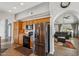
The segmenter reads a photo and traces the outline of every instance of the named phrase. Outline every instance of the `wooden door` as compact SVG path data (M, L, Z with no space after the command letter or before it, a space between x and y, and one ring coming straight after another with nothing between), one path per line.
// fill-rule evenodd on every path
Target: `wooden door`
M19 29L19 33L18 34L19 37L18 40L19 38L18 43L20 46L23 46L23 30L22 26L23 22L19 22L19 26L18 24Z
M21 46L23 46L23 34L21 32L19 35L19 40L18 44Z
M19 33L18 28L18 22L14 22L14 26L13 35L14 43L17 43L18 45L18 31Z
M26 27L26 21L24 21L22 25L22 29L24 30L25 33Z
M13 34L14 38L13 36L14 40L14 43L18 44L22 46L23 44L23 33L22 22L14 22L14 27Z

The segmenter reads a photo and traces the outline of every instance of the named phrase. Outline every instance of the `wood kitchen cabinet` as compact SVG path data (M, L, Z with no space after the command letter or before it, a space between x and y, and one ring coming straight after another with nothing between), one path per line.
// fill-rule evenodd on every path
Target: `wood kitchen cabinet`
M35 53L39 55L45 55L45 43L44 30L45 32L44 27L45 27L43 23L48 22L50 22L49 18L51 17L46 17L48 18L42 18L33 20L25 21L20 21L14 22L14 28L13 32L14 42L22 46L23 46L23 35L26 33L24 32L28 30L26 30L26 25L28 25L37 24L35 26L35 30L40 33L38 34L37 35L35 41ZM32 48L32 41L30 41L30 45ZM38 51L39 51L39 52L38 53Z
M24 31L22 27L23 22L14 22L14 34L13 32L14 39L14 43L18 44L23 45L23 40L22 35L23 37L23 31Z
M29 25L29 21L26 21L26 25Z
M19 33L18 26L18 22L14 22L14 24L13 35L14 43L18 44L18 31Z
M23 37L24 33L23 35L24 31L23 29L22 25L23 27L23 22L19 22L19 26L18 24L19 29L17 30L19 30L18 35L18 44L21 46L23 46Z
M23 34L21 34L23 33L19 34L19 38L18 43L20 46L23 46Z
M18 27L19 33L23 33L23 29L22 26L23 22L18 22Z

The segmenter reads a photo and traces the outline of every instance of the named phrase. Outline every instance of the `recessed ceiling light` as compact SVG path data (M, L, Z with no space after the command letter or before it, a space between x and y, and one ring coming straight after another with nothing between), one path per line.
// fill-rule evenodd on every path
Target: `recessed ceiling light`
M21 6L25 4L24 3L20 3Z
M16 9L16 7L13 7L13 9Z
M12 10L7 10L10 12L12 12Z

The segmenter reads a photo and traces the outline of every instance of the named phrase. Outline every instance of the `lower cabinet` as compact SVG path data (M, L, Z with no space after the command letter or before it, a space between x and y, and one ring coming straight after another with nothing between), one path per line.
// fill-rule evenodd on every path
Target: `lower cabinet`
M19 45L23 46L23 34L19 34L19 41L18 39L19 43L18 41Z
M23 36L23 46L30 49L30 37L28 36Z

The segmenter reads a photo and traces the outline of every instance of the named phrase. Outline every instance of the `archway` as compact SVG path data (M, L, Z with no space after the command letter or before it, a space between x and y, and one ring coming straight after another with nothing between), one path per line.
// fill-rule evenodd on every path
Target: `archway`
M55 49L57 45L58 46L61 46L67 48L68 48L71 49L69 48L75 49L75 47L77 52L78 45L77 47L75 43L74 42L75 38L77 38L78 40L79 32L79 18L78 14L79 16L78 12L72 10L68 10L63 12L62 12L57 15L54 19L54 25L53 23L54 27L53 25L54 31L54 47L55 45L54 49L57 50ZM56 51L54 52L58 53ZM70 55L72 55L71 53ZM76 52L76 54L77 54L77 53Z

